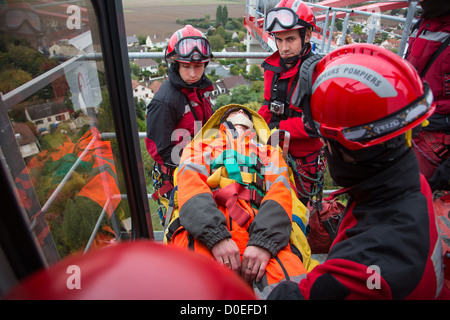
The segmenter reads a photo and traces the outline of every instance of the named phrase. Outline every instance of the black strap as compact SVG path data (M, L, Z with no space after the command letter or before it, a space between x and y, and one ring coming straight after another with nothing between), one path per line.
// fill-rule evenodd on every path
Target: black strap
M286 269L282 263L278 256L275 256L276 261L277 261L280 266L285 277L286 282L287 281L290 281L290 278L288 273Z
M299 78L299 73L296 73L296 74L293 80L287 97L286 98L286 102L288 103L288 107L290 105L293 93L297 85Z
M169 224L168 231L166 234L166 238L169 243L170 243L174 234L178 229L181 225L181 224L178 216L174 221Z
M188 105L194 117L195 121L199 121L198 117L188 97L185 93L183 93L186 99Z
M191 103L191 102L188 97L184 92L182 92L186 99L188 105L192 114L193 114L194 120L195 118L196 123L198 123L199 119ZM202 121L202 126L204 123L204 121ZM197 128L200 130L201 130L201 128Z
M440 54L447 48L450 43L450 35L449 35L439 48L428 61L425 67L420 74L421 78L424 78L427 72L433 63Z
M316 128L313 121L309 104L309 100L312 93L312 80L313 72L315 67L318 63L325 55L323 54L316 54L305 60L301 67L299 72L300 80L300 85L294 93L293 100L293 105L301 107L304 115L304 120L305 128L311 137L317 137L319 133Z

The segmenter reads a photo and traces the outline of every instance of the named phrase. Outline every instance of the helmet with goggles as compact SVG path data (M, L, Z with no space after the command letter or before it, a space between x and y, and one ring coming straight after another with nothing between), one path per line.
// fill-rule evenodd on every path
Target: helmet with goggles
M428 85L422 81L415 69L406 61L397 55L383 48L369 44L357 44L345 46L326 55L319 61L309 64L311 83L303 93L299 94L299 101L304 111L304 125L316 134L326 139L334 140L350 150L356 150L376 145L392 139L419 125L429 117L435 110L432 93ZM301 74L307 74L307 70L301 70ZM305 62L305 69L309 65Z
M273 33L303 28L317 29L314 16L312 10L302 0L281 0L276 6L267 13L265 21L265 28L269 33Z
M184 28L180 29L173 34L169 41L166 53L166 57L174 61L189 63L205 63L211 60L212 56L211 46L210 46L209 42L202 32L194 28L190 25L186 25Z

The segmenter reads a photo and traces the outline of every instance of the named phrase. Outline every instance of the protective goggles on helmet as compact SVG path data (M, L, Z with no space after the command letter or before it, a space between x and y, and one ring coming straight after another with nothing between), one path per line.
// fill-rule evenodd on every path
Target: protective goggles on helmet
M12 29L19 29L24 23L28 23L33 29L40 32L42 28L42 24L41 19L38 14L33 11L27 9L21 8L14 8L10 9L6 9L2 15L2 17L0 21L3 20L2 24L4 24L7 28Z
M183 60L194 62L201 62L207 59L211 59L212 55L210 44L206 38L197 36L192 36L183 38L176 43L174 50L169 56L177 56Z
M400 110L379 120L366 124L349 128L334 128L315 122L316 128L320 128L320 136L327 138L332 138L351 150L368 147L388 140L412 128L412 124L422 118L424 121L427 117L427 115L434 111L433 96L432 92L427 83L424 83L424 95L415 100Z
M271 32L274 28L277 23L284 29L292 29L295 25L299 25L305 27L312 27L314 26L301 19L300 20L298 16L292 9L283 7L277 7L279 8L274 8L270 10L267 14L266 19L266 31Z

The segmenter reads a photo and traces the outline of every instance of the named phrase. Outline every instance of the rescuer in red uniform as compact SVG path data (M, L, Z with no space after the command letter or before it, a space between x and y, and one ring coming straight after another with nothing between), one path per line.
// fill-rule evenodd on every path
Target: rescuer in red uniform
M428 85L423 83L415 69L406 61L389 51L374 45L360 44L345 46L330 53L319 61L307 60L301 73L306 73L311 85L297 96L304 102L305 125L325 142L330 175L342 188L339 193L347 193L349 200L340 222L338 232L325 262L315 268L299 283L285 282L274 289L270 298L327 299L435 299L444 298L448 291L443 284L443 256L441 243L437 230L431 190L424 177L420 173L416 157L410 146L410 130L419 125L431 115L435 109L432 92Z
M306 205L310 197L314 195L319 171L324 170L319 161L319 152L322 148L322 144L319 139L310 137L304 128L301 116L302 112L301 106L292 106L291 99L296 85L303 85L298 78L299 69L304 60L313 55L310 42L312 31L316 26L312 11L304 2L296 0L282 0L271 10L267 14L265 22L267 32L271 33L275 38L278 50L266 59L261 66L265 69L264 76L264 103L258 112L268 124L270 129L275 128L288 131L290 135L289 153L292 157L296 168L295 173L297 193L300 200Z
M422 16L419 23L415 27L409 39L409 45L407 55L407 59L416 69L424 81L428 83L433 93L436 104L436 111L428 120L430 124L422 128L414 138L413 146L418 158L421 172L430 183L432 190L450 190L450 162L449 158L450 138L450 37L450 1L422 0L418 2L423 10Z

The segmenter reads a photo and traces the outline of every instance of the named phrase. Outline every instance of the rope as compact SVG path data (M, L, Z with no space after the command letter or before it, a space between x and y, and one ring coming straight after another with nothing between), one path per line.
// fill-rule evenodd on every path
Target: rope
M436 161L430 158L426 153L421 150L415 142L414 140L411 140L411 142L413 146L422 156L435 165L439 166L441 164Z
M298 171L297 165L293 158L289 154L288 159L289 164L297 176L301 186L297 186L297 190L300 196L306 198L311 198L315 196L322 190L323 186L323 182L325 167L325 163L323 154L323 147L319 152L317 159L315 162L316 178L312 177L307 174L305 170L301 169L302 173ZM311 192L307 191L303 182L305 180L311 181Z

